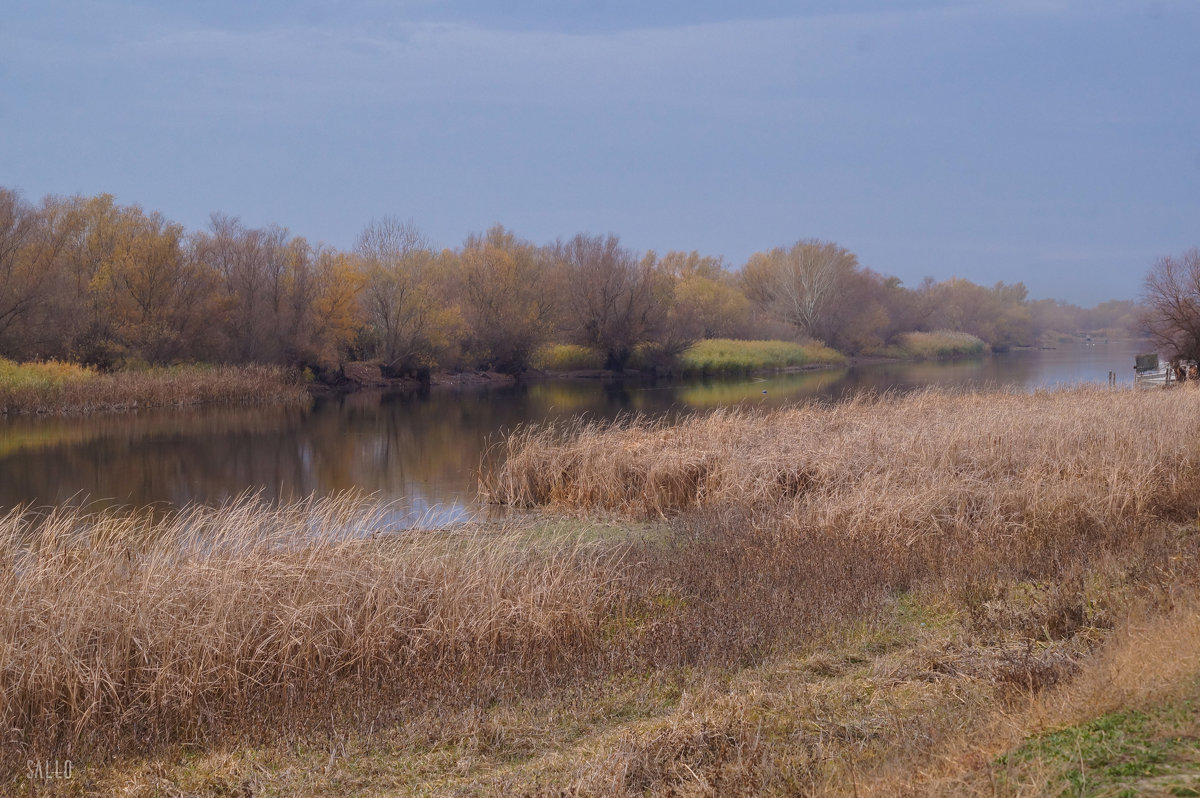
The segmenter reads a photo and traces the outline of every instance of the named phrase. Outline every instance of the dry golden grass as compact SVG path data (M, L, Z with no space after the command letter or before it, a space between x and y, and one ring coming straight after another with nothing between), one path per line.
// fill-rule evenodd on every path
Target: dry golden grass
M1194 692L1194 679L1200 676L1200 607L1190 602L1161 615L1132 616L1084 676L1074 681L1070 687L1039 702L1038 711L1047 726L1075 723L1106 713L1132 707L1141 708L1172 698L1175 691Z
M642 517L667 516L698 507L733 507L762 510L762 531L822 530L832 534L911 545L926 538L953 544L981 540L1030 542L1104 529L1131 521L1191 513L1200 496L1200 442L1188 431L1200 410L1200 391L1138 393L1081 388L1053 393L949 393L930 391L903 396L861 398L841 404L814 404L767 412L722 410L674 424L639 421L522 427L501 442L503 465L483 478L483 494L493 503L586 510L599 507Z
M1010 740L1019 740L1028 699L1026 679L1062 662L1076 663L1085 679L1090 672L1080 640L967 644L952 607L923 606L903 596L879 607L867 625L852 624L804 649L753 666L730 669L660 668L627 676L585 680L538 695L525 694L471 706L441 706L408 716L402 723L369 730L324 729L266 746L215 745L198 754L156 758L119 765L79 794L150 796L162 794L215 795L241 791L263 796L458 795L809 795L1040 794L1036 771L1016 789L996 793L984 767L964 780L961 768L985 764L1005 748L994 745L982 760L977 738L989 735L997 710L1009 724Z
M928 757L925 766L888 774L873 785L877 794L958 796L1143 795L1192 795L1200 785L1200 645L1200 617L1195 578L1160 582L1157 599L1146 604L1147 594L1135 599L1127 614L1099 648L1078 656L1074 676L1051 691L1023 693L1022 700L991 707L971 735L962 735ZM1194 571L1197 560L1174 555L1174 563Z
M995 741L995 724L1008 725L1010 741L1038 727L1032 716L1009 710L1010 696L1041 696L1092 670L1089 653L1138 606L1154 614L1196 593L1196 509L1200 502L1200 446L1190 424L1200 411L1200 391L1144 393L1081 388L1059 392L954 394L934 391L766 412L721 411L670 425L641 421L518 429L503 442L501 464L482 481L485 495L497 502L580 511L598 507L635 517L668 517L692 532L694 561L684 550L675 563L707 574L680 591L698 593L714 623L695 617L680 624L687 629L708 629L723 648L748 651L747 636L777 656L853 619L876 617L890 592L913 591L953 608L961 628L933 673L987 686L969 718L956 727L943 707L921 717L933 724L924 739L899 730L889 735L891 761L859 776L854 792L885 794L939 792L937 775L978 761L984 748L962 748L963 736ZM696 793L790 791L764 775L780 771L776 765L753 768L753 780L729 780L729 761L741 768L748 740L721 732L711 743L723 754L710 764L695 759L698 738L682 729L638 744L679 748L650 792L671 792L684 764L698 773L686 781ZM1176 634L1157 636L1163 655L1135 657L1141 669L1132 682L1156 690L1178 681L1178 662L1167 653ZM1107 681L1079 707L1125 706L1133 699ZM840 784L803 779L801 792L846 793L844 770ZM610 761L606 773L631 761L644 771L645 758ZM695 734L725 727L715 719ZM728 534L730 546L711 544Z
M0 727L6 730L2 761L8 771L35 757L82 760L113 752L128 754L168 742L203 742L231 729L286 728L356 706L375 714L411 702L538 683L570 668L602 642L601 620L610 614L618 591L620 550L560 539L536 547L506 545L504 535L436 535L413 532L384 533L385 508L350 495L273 508L248 498L217 510L194 507L158 520L144 514L55 510L43 515L15 509L0 520Z
M522 429L507 438L482 480L492 501L658 520L647 536L547 534L524 530L367 535L380 525L379 507L349 498L272 509L250 502L153 521L142 516L14 513L7 517L0 569L0 722L18 731L4 759L13 768L34 754L87 757L94 780L79 792L254 794L868 795L994 793L997 756L1042 727L1165 695L1194 672L1195 652L1172 655L1173 639L1200 639L1195 615L1177 614L1200 594L1200 447L1189 423L1200 414L1200 391L1143 392L1082 389L1034 395L923 393L757 413L723 411L669 425L643 422ZM1038 794L1054 776L1026 769L1008 794Z
M269 366L180 367L103 374L64 364L28 364L21 366L0 363L0 414L81 414L155 407L206 404L301 404L309 401L308 392L295 376L281 368Z

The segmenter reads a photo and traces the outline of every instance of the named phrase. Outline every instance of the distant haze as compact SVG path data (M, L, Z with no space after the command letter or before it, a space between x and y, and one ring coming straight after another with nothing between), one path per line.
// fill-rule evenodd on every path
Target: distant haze
M1033 297L1056 297L1080 304L1137 297L1153 259L1200 245L1200 57L1200 3L1019 0L1015 2L680 0L669 2L550 0L505 3L447 0L160 3L47 1L9 4L0 31L0 185L40 195L109 192L199 230L217 210L256 226L277 222L308 238L347 248L372 217L410 218L433 242L449 247L497 222L538 243L581 232L614 233L635 250L698 250L739 267L754 252L809 238L829 239L855 252L864 265L914 285L925 275L1026 283Z

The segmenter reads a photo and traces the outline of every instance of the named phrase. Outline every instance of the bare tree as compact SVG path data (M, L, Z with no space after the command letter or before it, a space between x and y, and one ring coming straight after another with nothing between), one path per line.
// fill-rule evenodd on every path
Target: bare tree
M286 228L276 225L255 229L246 228L238 219L214 213L209 230L192 236L193 259L203 265L212 282L214 326L219 329L226 360L329 366L338 361L347 326L353 326L347 317L358 312L354 296L361 282L349 256L336 256L320 246L314 248L304 238L292 236ZM325 272L337 273L339 285L317 279ZM322 306L331 297L338 297L334 305Z
M1166 255L1155 262L1145 280L1146 328L1155 343L1166 349L1171 356L1200 361L1200 249L1192 248L1177 259Z
M834 304L847 278L856 270L858 263L855 254L831 242L809 239L799 241L789 249L778 248L765 253L755 253L743 269L743 280L747 295L765 309L795 326L802 334L813 338L828 339L834 331L829 329Z
M621 247L616 235L592 236L581 234L555 247L555 255L564 271L566 324L567 332L576 343L595 348L605 353L607 369L623 371L637 344L651 339L663 321L666 310L659 272L652 255L640 261L630 250Z
M268 273L269 241L266 231L244 227L240 219L215 212L210 218L209 232L196 234L193 239L193 249L198 259L218 278L221 288L220 328L227 349L226 358L240 362L272 360L277 353L276 339L270 334L266 311L268 306Z

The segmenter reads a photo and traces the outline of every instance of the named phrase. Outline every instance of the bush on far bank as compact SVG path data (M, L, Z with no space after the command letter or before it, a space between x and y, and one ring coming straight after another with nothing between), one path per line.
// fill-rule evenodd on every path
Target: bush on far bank
M867 353L872 355L902 359L932 360L982 356L991 350L982 339L968 333L943 330L928 332L908 332L898 336L895 344Z
M72 414L200 404L302 404L310 400L301 374L278 366L249 365L245 366L182 365L103 373L90 368L64 362L22 363L0 359L0 415L25 414Z
M534 354L531 364L534 368L546 371L565 371L598 370L604 367L604 354L592 348L571 344L554 344L542 347Z
M845 362L845 356L819 342L801 344L783 341L760 341L721 339L701 340L684 352L680 359L681 370L685 374L715 375L726 374L740 374L755 371L819 365L838 365Z

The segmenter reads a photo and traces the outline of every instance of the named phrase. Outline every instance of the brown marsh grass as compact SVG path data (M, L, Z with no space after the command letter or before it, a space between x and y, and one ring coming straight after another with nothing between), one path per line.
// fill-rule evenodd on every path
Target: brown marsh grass
M284 794L355 794L377 788L350 778L364 768L398 791L607 795L912 794L975 783L971 764L995 753L997 712L1009 722L1008 739L1021 739L1030 703L1094 681L1097 650L1137 612L1149 618L1193 605L1200 578L1198 442L1189 425L1200 410L1200 391L1149 392L1078 390L1034 394L929 392L762 412L723 411L668 423L572 424L519 430L507 437L481 479L490 500L579 514L659 519L647 539L480 532L388 533L379 506L351 496L273 508L248 500L220 509L193 508L162 520L136 514L14 511L0 523L0 720L11 732L4 761L13 768L38 755L92 759L109 752L136 763L97 786L146 777L146 796L158 791L161 759L142 769L135 760L155 743L212 752L214 793L251 782ZM1169 665L1173 625L1156 637L1154 663L1139 657L1138 684L1179 679ZM276 746L273 776L224 740L271 740L273 735L310 741ZM616 705L599 696L622 683L637 697ZM313 730L326 729L329 750L313 755ZM667 682L671 691L635 687Z
M353 705L377 714L391 705L536 683L564 670L601 644L602 624L618 593L620 551L563 539L535 547L506 545L505 535L385 532L385 507L359 497L343 496L272 508L249 497L218 509L193 507L160 519L142 513L14 510L0 519L0 727L5 730L3 762L8 770L40 756L78 761L109 752L144 752L163 742L202 744L226 730L253 731L256 724L278 729L314 721Z
M635 420L612 424L582 423L520 428L501 442L502 462L483 476L483 494L494 502L582 511L606 510L636 517L668 517L679 530L677 550L664 558L669 575L690 580L710 609L728 606L722 633L760 621L766 635L786 634L767 617L809 618L816 630L838 605L853 614L890 592L933 584L952 594L977 629L1024 626L1032 635L1065 636L1086 625L1112 625L1126 596L1105 594L1099 574L1137 572L1161 585L1191 583L1169 560L1180 543L1172 525L1196 522L1200 498L1200 442L1188 427L1200 412L1200 391L1136 392L1083 388L1050 393L950 393L931 391L761 412L724 410L670 424ZM759 615L755 601L732 602L730 595L759 597L757 604L776 611ZM1001 619L995 605L1028 605ZM1012 596L1016 582L1027 595Z
M1190 431L1200 410L1200 391L1138 392L1079 389L1031 394L921 392L900 396L862 397L840 404L812 404L771 411L722 410L672 423L638 420L610 423L573 423L519 428L500 442L500 467L483 475L482 494L494 503L526 507L545 506L576 511L607 509L638 517L672 516L695 508L737 507L754 515L764 533L814 529L861 540L914 545L918 540L1007 542L1075 535L1154 518L1194 514L1200 494L1200 443Z
M59 373L48 374L45 364L19 365L8 363L8 369L0 369L0 414L80 414L128 410L141 408L206 404L302 404L309 401L309 394L297 377L282 368L270 366L189 366L108 373L57 364Z
M671 519L678 548L660 563L680 599L673 639L663 639L655 650L673 653L708 644L732 656L695 658L739 671L829 641L830 646L858 624L876 624L898 595L947 610L956 629L886 677L909 695L929 682L946 684L914 718L899 709L870 716L880 729L864 740L806 740L805 724L797 719L773 743L754 709L761 700L751 693L724 694L664 725L625 738L578 781L585 793L742 793L921 794L947 751L960 753L963 734L983 734L997 711L1024 730L1027 717L1011 708L1092 672L1092 653L1114 629L1127 629L1131 613L1161 614L1195 599L1199 570L1200 444L1190 426L1200 411L1200 391L1139 392L1078 389L1030 394L925 392L759 412L724 410L670 424L636 419L607 424L576 423L519 429L503 440L497 466L483 475L482 491L492 502ZM1139 684L1178 682L1178 671L1165 656L1140 659ZM815 711L803 684L794 711ZM846 703L846 724L862 713ZM1169 650L1172 641L1160 636L1156 648Z

